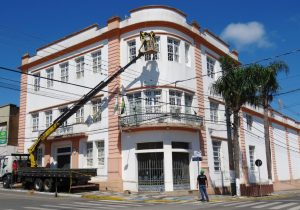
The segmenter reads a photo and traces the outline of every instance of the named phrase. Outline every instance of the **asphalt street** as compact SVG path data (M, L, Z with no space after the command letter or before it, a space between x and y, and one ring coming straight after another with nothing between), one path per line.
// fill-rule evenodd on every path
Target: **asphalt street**
M30 194L25 192L7 191L0 191L0 210L42 210L82 210L86 209L91 210L100 210L131 209L136 210L140 209L145 210L180 210L185 209L194 210L198 209L225 210L233 209L240 210L270 209L289 210L300 210L300 196L296 196L288 198L275 200L237 201L215 202L205 203L207 202L191 201L184 203L148 203L124 201L99 201L70 197L60 197L56 198L52 195L34 194Z

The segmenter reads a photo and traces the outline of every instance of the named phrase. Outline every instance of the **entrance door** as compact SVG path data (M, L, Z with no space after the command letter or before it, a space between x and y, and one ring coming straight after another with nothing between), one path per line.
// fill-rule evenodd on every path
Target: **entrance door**
M63 168L68 169L70 168L71 158L71 147L60 147L62 148L57 148L57 168Z
M57 158L57 168L71 169L70 168L70 155L58 155Z
M173 184L174 190L185 189L190 189L190 185L189 166L189 153L172 152L173 164Z
M141 154L137 154L138 166L138 190L141 191L164 191L164 170L163 157L163 153L139 153Z

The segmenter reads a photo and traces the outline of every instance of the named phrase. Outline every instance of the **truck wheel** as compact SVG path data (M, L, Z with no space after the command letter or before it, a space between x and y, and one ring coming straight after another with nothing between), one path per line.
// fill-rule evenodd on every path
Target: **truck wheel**
M53 190L53 180L51 179L45 179L43 183L43 187L46 192L52 192Z
M36 178L34 182L34 186L33 184L34 188L34 190L38 191L42 191L43 189L43 183L42 179L38 178Z
M11 188L12 182L12 177L9 175L8 175L4 177L3 180L3 187L7 189L7 188Z

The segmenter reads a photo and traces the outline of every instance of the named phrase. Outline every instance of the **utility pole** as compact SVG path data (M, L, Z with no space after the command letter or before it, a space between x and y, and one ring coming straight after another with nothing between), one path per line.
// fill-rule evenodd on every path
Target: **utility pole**
M229 107L225 105L226 124L227 128L227 142L228 146L229 164L230 176L231 190L231 194L232 196L236 194L236 186L234 174L234 166L233 151L232 134L231 117L231 111Z

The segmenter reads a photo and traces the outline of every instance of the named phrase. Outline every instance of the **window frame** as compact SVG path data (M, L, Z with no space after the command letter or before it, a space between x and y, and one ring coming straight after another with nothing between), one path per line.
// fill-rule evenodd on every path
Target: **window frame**
M85 65L84 60L84 56L80 56L82 57L79 57L75 59L76 67L76 78L79 79L84 77L84 67Z
M53 122L53 111L51 110L47 110L49 111L45 111L45 116L46 124L45 122L46 128L46 129L51 126L51 125Z
M92 167L94 166L93 155L94 145L93 143L95 142L86 142L86 161L87 167ZM91 147L87 146L90 145L91 145Z
M217 172L221 172L222 170L221 152L222 145L222 141L216 140L212 140L212 144L213 158L214 171ZM217 151L215 150L216 148L217 150ZM216 152L217 154L217 155L215 154Z
M128 53L128 57L130 62L131 61L135 58L136 58L137 55L136 54L137 50L135 49L137 48L136 45L137 47L136 40L134 39L127 41Z
M97 50L99 51L96 51L92 53L91 52L92 61L92 65L93 73L100 73L101 75L102 69L102 54L101 50Z
M92 103L93 120L93 122L100 122L102 117L101 114L102 116L102 106L101 108L102 102L101 98L99 98L91 101Z
M60 64L61 76L61 81L66 82L70 81L69 80L69 63L67 62Z
M39 113L33 113L32 115L31 113L32 121L32 131L35 132L39 130Z
M215 78L215 69L216 59L212 58L212 57L207 55L206 57L207 67L207 76L213 79Z
M160 89L148 89L150 90L145 90L144 93L145 99L144 97L145 112L148 113L161 113L161 102L162 90ZM151 94L148 94L149 93Z
M219 104L215 102L211 101L209 102L210 104L210 118L211 122L218 123L219 119Z
M250 171L255 171L255 146L253 145L249 145L249 167Z
M82 107L76 111L75 116L75 120L77 124L82 123L84 123L84 107Z
M182 91L174 90L170 89L169 92L169 99L170 113L177 113L175 114L181 113L182 109L182 97L183 93ZM173 92L174 92L174 94L170 94Z
M47 84L47 88L53 87L54 83L53 78L54 80L54 69L53 67L51 68L46 69Z
M168 57L168 61L177 62L179 62L179 52L180 44L180 40L170 37L168 37L167 40L167 47Z
M250 130L251 132L253 125L253 116L249 114L246 114L245 118L246 118L247 131L248 130Z
M95 141L97 150L97 166L100 167L104 167L105 163L105 144L104 140L99 140L101 141ZM102 144L104 145L101 145L101 149L99 146L99 144Z
M185 43L185 64L188 64L186 65L190 64L190 44L189 43Z
M35 75L33 79L34 79L33 84L34 82L34 91L39 91L40 89L40 76L41 76L40 72L33 74Z

